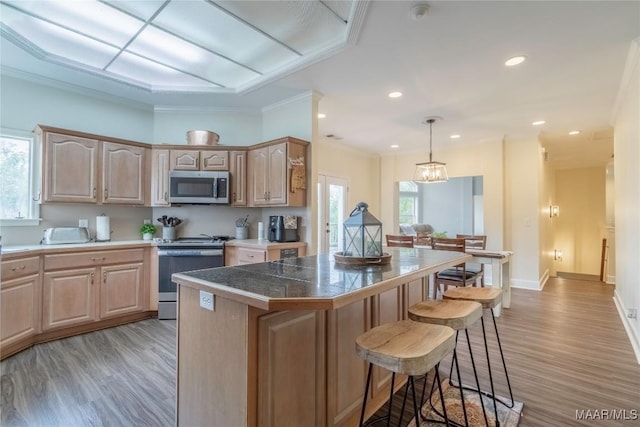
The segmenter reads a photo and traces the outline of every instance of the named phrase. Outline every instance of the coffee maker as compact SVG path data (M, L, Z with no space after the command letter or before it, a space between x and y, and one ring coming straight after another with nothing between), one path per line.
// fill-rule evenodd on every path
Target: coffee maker
M299 241L298 228L298 216L284 216L281 215L277 216L269 216L269 223L268 240L272 242L295 242Z

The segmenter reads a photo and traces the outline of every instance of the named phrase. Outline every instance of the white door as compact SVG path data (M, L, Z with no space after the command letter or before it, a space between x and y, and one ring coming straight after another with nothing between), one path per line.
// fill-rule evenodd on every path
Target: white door
M318 195L319 205L318 228L318 253L332 253L341 250L342 246L343 230L342 225L344 221L347 208L347 197L348 187L346 179L322 175L318 175Z

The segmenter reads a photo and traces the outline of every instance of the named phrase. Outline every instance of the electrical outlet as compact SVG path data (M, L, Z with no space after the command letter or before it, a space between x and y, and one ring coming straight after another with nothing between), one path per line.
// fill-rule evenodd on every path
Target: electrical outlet
M203 291L201 290L199 294L200 298L200 305L201 307L211 311L214 311L214 295L208 292Z
M636 319L637 317L637 309L633 308L631 309L629 309L628 312L627 317L632 319Z
M87 227L88 229L88 219L79 219L79 227Z

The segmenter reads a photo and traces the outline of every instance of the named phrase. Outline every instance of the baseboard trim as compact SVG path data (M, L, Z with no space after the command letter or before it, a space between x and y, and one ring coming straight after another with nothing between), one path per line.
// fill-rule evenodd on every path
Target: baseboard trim
M540 283L537 281L517 279L512 278L511 281L511 287L513 288L526 289L531 290L540 291L541 289Z
M539 289L543 291L544 287L548 281L550 276L549 274L549 270L547 269L542 276L541 280L540 278Z
M623 325L628 336L631 344L638 363L640 366L640 337L635 336L634 331L629 319L626 315L624 307L619 298L617 290L614 293L613 299L617 309Z

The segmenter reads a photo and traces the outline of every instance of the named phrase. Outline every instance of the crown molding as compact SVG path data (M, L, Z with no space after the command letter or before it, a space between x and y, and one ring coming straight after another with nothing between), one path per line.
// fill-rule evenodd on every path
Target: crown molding
M368 0L360 0L356 1L356 5L352 8L348 26L346 42L350 45L354 45L356 44L363 26L370 1Z
M192 106L181 106L161 105L157 105L153 107L155 113L179 112L196 113L230 113L250 115L254 115L259 116L261 113L258 108L242 107L229 107L207 106L200 107Z
M319 100L323 95L319 92L313 90L309 90L311 91L306 91L294 96L264 107L261 110L262 113L268 112L274 110L279 109L293 103L303 100L307 99L314 100Z

